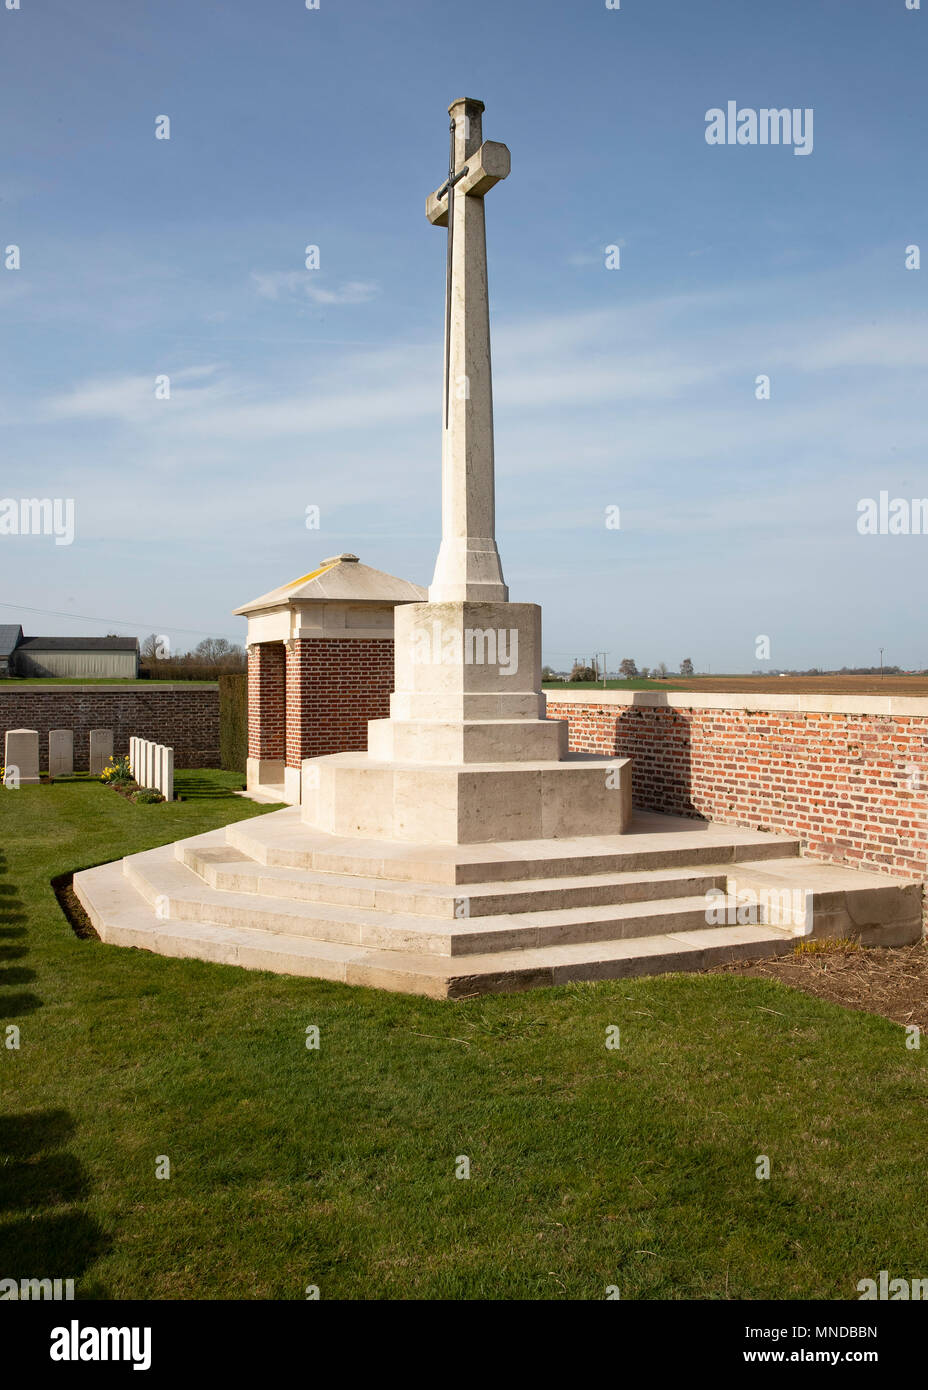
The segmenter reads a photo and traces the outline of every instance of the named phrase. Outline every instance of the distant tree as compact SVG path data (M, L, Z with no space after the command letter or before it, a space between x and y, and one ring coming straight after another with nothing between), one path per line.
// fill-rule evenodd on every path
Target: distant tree
M622 660L619 670L622 676L627 679L633 679L637 677L639 673L634 659L626 658Z
M204 662L212 664L220 662L228 658L232 651L233 645L224 637L208 637L197 644L193 654Z
M595 665L588 665L575 662L572 668L569 678L571 682L592 682L597 680L597 671Z
M153 660L159 659L161 654L161 645L158 634L152 633L147 636L143 641L141 645L141 655L142 659Z
M652 674L661 679L666 679L669 673L666 663L660 662L657 668Z
M694 673L693 661L689 658L685 658L681 663L680 670L680 675L684 677L692 677Z
M642 666L640 669L639 674L641 678L645 679L649 678L650 670L647 666Z
M558 679L557 674L550 666L546 665L542 669L541 676L542 682L550 682Z

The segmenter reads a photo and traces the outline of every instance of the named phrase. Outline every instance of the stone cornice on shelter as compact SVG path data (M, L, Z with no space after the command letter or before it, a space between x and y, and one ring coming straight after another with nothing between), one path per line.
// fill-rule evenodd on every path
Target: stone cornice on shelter
M295 608L306 602L347 602L389 604L420 602L427 598L427 590L421 586L363 564L353 555L345 553L323 561L317 569L233 610L236 615L247 616L282 609Z

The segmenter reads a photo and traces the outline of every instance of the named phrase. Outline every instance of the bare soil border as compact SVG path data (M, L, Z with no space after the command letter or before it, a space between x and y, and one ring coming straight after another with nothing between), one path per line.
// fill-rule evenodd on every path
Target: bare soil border
M807 953L731 962L701 973L730 973L777 981L850 1009L879 1015L903 1026L915 1024L928 1031L928 942L922 940L909 946L872 948L840 947L817 954Z

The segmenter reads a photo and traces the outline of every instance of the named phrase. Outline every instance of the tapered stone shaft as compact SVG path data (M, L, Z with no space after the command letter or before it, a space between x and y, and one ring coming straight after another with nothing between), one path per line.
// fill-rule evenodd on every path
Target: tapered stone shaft
M483 102L460 98L448 108L455 125L455 171L468 167L468 174L455 189L453 211L450 306L450 325L446 325L448 398L446 423L443 415L442 479L442 539L429 596L431 602L508 600L495 537L495 495L493 417L484 196L488 187L506 174L475 178L481 167Z

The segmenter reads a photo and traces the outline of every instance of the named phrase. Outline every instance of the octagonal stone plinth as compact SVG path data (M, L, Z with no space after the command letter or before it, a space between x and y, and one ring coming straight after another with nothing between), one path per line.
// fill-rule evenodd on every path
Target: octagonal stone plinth
M302 821L314 828L338 835L423 843L473 843L568 838L623 833L631 818L631 761L573 753L560 761L521 762L450 765L377 761L364 753L344 753L302 762Z

